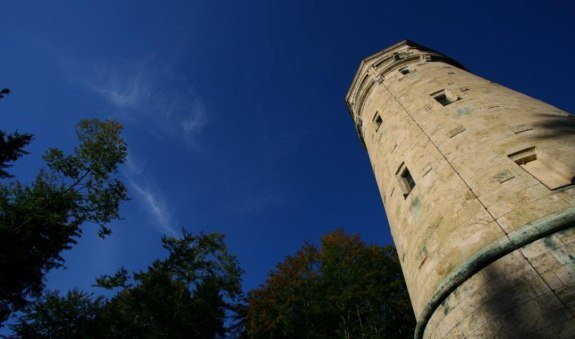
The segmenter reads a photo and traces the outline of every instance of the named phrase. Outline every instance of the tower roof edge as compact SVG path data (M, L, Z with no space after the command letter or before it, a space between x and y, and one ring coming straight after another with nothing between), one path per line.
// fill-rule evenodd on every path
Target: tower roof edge
M405 39L398 42L367 57L362 60L362 62L368 63L369 61L382 55L393 51L394 50L399 49L405 46L409 47L414 48L423 52L429 52L441 55L447 58L452 59L442 53L408 39ZM465 68L464 67L457 62L461 68Z
M353 116L353 111L349 103L360 82L360 78L367 72L368 74L371 67L380 68L379 65L386 60L391 60L386 63L394 63L395 54L400 58L399 54L406 52L411 55L415 54L409 51L417 50L419 55L428 55L427 60L430 61L441 60L461 69L467 70L462 64L446 55L442 53L407 39L405 39L393 45L377 52L363 59L360 63L351 85L347 93L346 98L350 112ZM388 70L382 70L378 69L377 72L384 76Z

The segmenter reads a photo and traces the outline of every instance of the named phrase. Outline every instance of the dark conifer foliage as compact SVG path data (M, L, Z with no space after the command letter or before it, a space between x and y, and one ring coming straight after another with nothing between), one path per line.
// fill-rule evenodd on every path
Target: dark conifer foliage
M0 130L0 178L11 178L12 176L6 170L12 166L11 162L15 161L22 156L29 153L23 149L32 141L33 135L27 133L21 134L17 132L8 134L4 131ZM11 89L5 88L0 91L0 99L11 93Z

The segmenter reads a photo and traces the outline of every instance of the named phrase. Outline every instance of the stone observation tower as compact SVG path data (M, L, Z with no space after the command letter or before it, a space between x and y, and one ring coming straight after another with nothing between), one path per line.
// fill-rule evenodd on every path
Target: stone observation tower
M409 41L402 41L363 60L347 94L346 100L360 138L368 152L399 256L417 321L415 338L464 337L535 337L558 338L575 336L575 118L560 109L470 73L458 62L438 52Z

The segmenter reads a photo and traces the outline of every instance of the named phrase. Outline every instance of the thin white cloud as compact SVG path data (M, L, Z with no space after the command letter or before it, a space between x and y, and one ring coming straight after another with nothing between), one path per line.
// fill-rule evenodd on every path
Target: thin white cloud
M137 197L143 204L148 212L154 220L154 224L161 233L173 236L178 235L173 227L174 223L172 214L168 207L167 203L160 192L155 185L146 175L143 162L137 160L132 155L128 155L125 173L128 179L128 183L131 191L136 193Z
M163 139L167 137L182 141L187 145L199 150L201 136L209 118L204 101L193 89L192 83L168 63L152 56L148 56L132 60L117 58L102 60L92 60L75 58L48 44L41 44L45 52L52 56L53 60L63 68L69 81L80 85L98 95L113 108L112 115L126 123L142 126L151 133ZM169 235L175 235L173 214L166 200L150 174L146 171L144 163L129 155L123 172L132 194L140 201L160 232Z
M82 62L67 58L60 58L59 62L68 72L70 80L82 85L100 96L115 108L119 117L131 122L145 126L158 135L181 139L188 145L198 148L201 135L208 121L208 115L202 98L193 91L193 86L188 80L160 61L153 57L146 57L136 61L115 59L103 61L86 61Z
M172 221L171 214L167 208L165 201L160 198L157 193L153 191L150 187L142 186L133 180L129 180L130 185L132 188L144 202L147 205L149 213L152 215L155 221L164 233L166 233L169 235L176 235L175 230L171 227Z

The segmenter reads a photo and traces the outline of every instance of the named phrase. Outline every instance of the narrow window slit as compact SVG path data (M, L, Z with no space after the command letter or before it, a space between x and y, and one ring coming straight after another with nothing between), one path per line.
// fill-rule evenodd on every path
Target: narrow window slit
M376 128L376 132L378 131L381 126L383 121L381 117L377 111L376 114L374 116L373 121L375 124Z
M398 169L396 173L399 182L399 186L402 192L404 199L406 198L416 185L415 181L412 176L409 170L405 164L406 163L402 163Z

